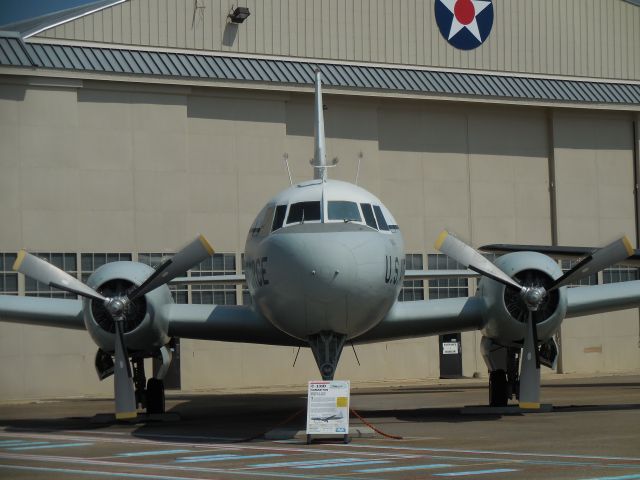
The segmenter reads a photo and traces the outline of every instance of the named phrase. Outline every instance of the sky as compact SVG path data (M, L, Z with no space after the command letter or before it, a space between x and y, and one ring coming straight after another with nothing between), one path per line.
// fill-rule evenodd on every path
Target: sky
M94 2L96 0L0 0L0 25L3 25L43 15L57 11L66 9Z

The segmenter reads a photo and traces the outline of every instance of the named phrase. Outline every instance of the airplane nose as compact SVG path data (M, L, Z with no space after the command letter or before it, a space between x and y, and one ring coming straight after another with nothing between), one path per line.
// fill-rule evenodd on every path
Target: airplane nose
M336 301L345 295L345 288L353 284L358 269L352 247L345 242L335 238L315 235L311 238L297 240L288 246L288 260L291 270L296 272L291 287L306 298L318 301Z
M269 302L273 305L277 302L277 308L271 309L273 322L289 332L296 332L296 336L303 338L320 331L328 330L347 334L349 330L349 287L356 283L358 268L352 245L334 235L325 235L317 232L312 235L298 234L285 234L273 236L270 247L269 262L278 263L278 277L274 279L273 285L278 289L278 295L273 295Z

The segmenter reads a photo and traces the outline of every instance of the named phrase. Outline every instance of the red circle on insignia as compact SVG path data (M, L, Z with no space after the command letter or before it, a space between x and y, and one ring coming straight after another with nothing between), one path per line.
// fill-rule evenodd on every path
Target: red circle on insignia
M471 0L457 0L454 9L455 18L463 25L468 25L474 20L475 16L475 9L473 4Z

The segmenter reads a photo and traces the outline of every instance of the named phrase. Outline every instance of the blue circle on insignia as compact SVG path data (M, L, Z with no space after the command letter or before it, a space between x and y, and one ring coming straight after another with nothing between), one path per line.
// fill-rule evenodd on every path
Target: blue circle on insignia
M435 0L435 16L438 27L443 37L454 47L461 50L472 50L483 44L491 32L494 16L492 0Z

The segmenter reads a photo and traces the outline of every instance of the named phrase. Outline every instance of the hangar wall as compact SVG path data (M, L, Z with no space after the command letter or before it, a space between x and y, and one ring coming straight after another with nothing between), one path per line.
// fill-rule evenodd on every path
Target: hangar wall
M229 0L131 0L125 3L49 30L42 35L51 38L122 44L356 61L486 70L640 80L640 8L619 0L494 0L495 22L492 32L483 48L465 52L451 48L440 35L433 13L433 0L247 0L241 3L250 9L252 16L241 26L227 24L226 16L236 2Z
M288 185L281 154L288 151L294 180L309 178L313 135L311 95L128 84L112 82L57 80L35 86L18 77L4 80L0 93L0 220L5 227L0 236L0 252L14 252L23 247L33 251L111 252L172 251L200 231L209 237L217 251L235 253L239 261L248 227L267 198ZM600 244L625 231L632 237L635 230L632 114L384 99L365 99L327 94L327 153L340 159L339 167L331 171L332 177L353 181L360 151L364 155L359 183L380 197L395 216L405 236L407 253L433 253L432 244L441 228L451 229L477 246L488 242L549 243L555 227L561 243ZM94 345L84 333L38 327L0 324L0 399L9 399L110 393L110 382L99 384L93 370ZM182 344L182 382L185 389L299 385L317 376L311 353L306 350L292 369L295 349L185 340ZM638 311L631 311L567 320L562 333L563 371L606 372L637 370L640 366ZM361 367L347 348L336 375L356 382L434 378L439 374L437 338L426 338L358 347ZM487 371L479 355L477 332L463 335L463 374ZM554 157L558 223L554 226L551 214L549 156Z

